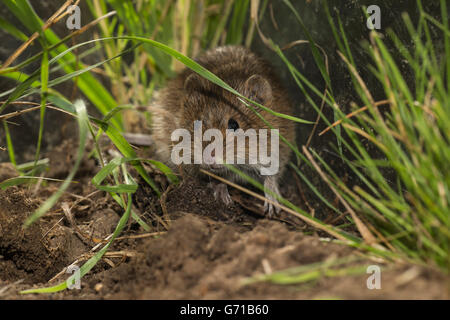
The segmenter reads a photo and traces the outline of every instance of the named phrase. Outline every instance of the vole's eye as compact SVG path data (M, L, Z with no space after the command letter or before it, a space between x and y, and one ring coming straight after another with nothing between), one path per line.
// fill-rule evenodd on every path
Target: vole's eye
M228 129L235 130L239 129L239 124L233 119L229 119L228 124Z

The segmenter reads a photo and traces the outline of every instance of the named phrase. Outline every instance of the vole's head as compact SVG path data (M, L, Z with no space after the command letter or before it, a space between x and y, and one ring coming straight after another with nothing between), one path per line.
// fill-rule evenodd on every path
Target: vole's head
M242 129L245 133L249 129L253 129L258 133L259 129L267 128L262 120L240 100L233 94L212 83L195 73L188 75L184 83L184 98L182 102L183 122L183 128L188 129L194 138L194 121L201 121L201 130L203 135L209 129L217 129L222 134L223 140L223 158L226 154L227 146L226 136L231 134L226 129L235 130ZM245 96L271 109L272 99L272 88L268 80L260 75L252 75L239 78L236 74L228 84ZM220 171L224 169L219 158L213 153L211 157L205 156L201 164L209 169ZM247 142L239 151L238 146L235 142L234 153L237 157L244 155L248 160L249 146ZM215 140L215 136L209 141L203 141L203 150L208 145ZM262 109L256 108L259 113Z

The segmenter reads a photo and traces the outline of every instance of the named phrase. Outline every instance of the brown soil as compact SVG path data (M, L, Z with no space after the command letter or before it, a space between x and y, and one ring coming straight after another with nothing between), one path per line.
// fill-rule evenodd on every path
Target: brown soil
M151 177L166 191L159 200L147 185L141 184L133 200L135 211L153 228L147 233L135 221L130 223L111 247L108 254L81 280L81 290L68 290L53 294L19 295L20 290L57 284L67 278L65 268L77 260L78 267L90 257L90 250L113 231L123 211L107 193L97 191L89 182L98 168L93 160L85 160L76 178L79 183L73 184L54 208L37 222L27 229L22 228L24 220L58 188L56 183L42 183L38 188L34 185L8 188L0 191L0 299L320 299L327 298L350 299L448 299L448 277L437 270L424 266L376 261L347 246L325 241L326 234L313 229L298 219L285 214L274 220L267 220L260 213L262 204L235 190L231 191L235 204L228 207L214 200L211 190L203 183L186 178L177 186L168 187L163 175L148 167ZM326 261L330 263L345 257L359 257L358 261L348 262L345 267L361 267L358 273L332 277L323 275L311 281L281 285L269 282L245 283L247 279L275 271ZM73 160L69 155L75 149L72 143L67 142L50 152L51 170L46 176L61 178L66 176ZM375 264L382 268L381 290L368 290L366 282L369 276L365 271L366 267ZM0 169L1 180L14 176L15 172L9 164L1 164ZM283 193L295 201L295 191L285 187Z

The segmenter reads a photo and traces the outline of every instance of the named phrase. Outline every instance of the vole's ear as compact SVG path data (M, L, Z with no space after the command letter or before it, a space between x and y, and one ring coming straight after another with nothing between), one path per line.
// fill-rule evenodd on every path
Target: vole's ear
M201 76L194 72L195 73L190 74L185 80L184 84L184 88L186 92L191 92L197 90L201 88L205 88L205 81Z
M260 104L265 105L270 103L273 99L271 86L267 80L263 76L257 75L253 75L247 79L244 85L245 95L252 100Z

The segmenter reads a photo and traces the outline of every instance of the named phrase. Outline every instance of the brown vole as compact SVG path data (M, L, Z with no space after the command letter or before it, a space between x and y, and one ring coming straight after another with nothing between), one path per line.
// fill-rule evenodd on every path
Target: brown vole
M270 129L256 114L242 103L235 95L208 81L189 69L185 69L164 88L158 94L157 98L150 108L152 112L152 135L160 160L173 167L173 162L171 157L174 146L177 142L172 141L171 136L175 129L187 129L194 136L194 121L202 121L203 132L208 129L215 128L221 131L225 140L227 129L241 129L245 131L249 129ZM273 70L267 62L245 48L236 46L225 46L208 51L196 59L198 63L216 75L236 90L245 96L277 112L285 114L292 114L293 110L288 100L286 91L281 85ZM279 171L273 175L260 175L261 164L239 164L235 166L252 177L264 183L264 187L279 195L278 181L291 155L291 149L280 140L279 147ZM256 108L262 116L289 141L294 142L294 122L273 115L266 111ZM185 166L190 169L202 167L231 181L243 182L243 179L219 163L203 164ZM226 184L217 184L215 190L215 196L220 198L227 204L231 203ZM278 209L266 201L264 208L270 218ZM266 193L266 198L276 201L270 194ZM248 159L249 144L244 148ZM270 134L267 140L270 151Z

